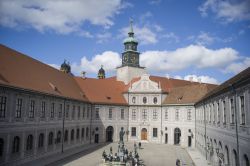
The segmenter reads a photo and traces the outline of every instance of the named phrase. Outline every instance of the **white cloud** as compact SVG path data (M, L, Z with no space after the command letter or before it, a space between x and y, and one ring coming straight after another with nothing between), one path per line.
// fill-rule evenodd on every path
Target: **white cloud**
M56 64L47 64L50 66L54 68L59 70L60 68L60 66Z
M232 73L236 74L249 67L250 67L250 58L246 58L241 62L236 62L232 63L225 68L224 71L226 73Z
M168 43L174 42L177 43L179 42L179 38L175 33L171 32L169 33L168 33L161 35L161 38L164 38L168 39Z
M81 33L82 36L91 37L90 33L82 30L82 26L84 22L89 22L94 25L98 25L106 27L112 26L114 24L112 18L123 8L127 6L122 3L122 0L78 0L71 1L59 0L48 0L44 1L38 0L11 0L13 1L5 0L0 0L0 25L13 28L30 27L42 32L49 30L51 30L62 34L66 34L74 32Z
M184 76L184 80L189 80L189 81L191 80L195 82L200 82L205 83L216 84L220 83L214 78L209 76L203 75L199 76L195 75L191 74L193 75L188 75Z
M136 25L132 27L134 28L133 29L135 34L135 38L137 38L139 40L140 44L145 45L150 44L154 44L158 42L157 36L158 35L149 28L145 26L139 27ZM121 37L126 38L128 35L128 33L130 29L130 27L125 27L120 30L121 34L120 38Z
M92 73L90 74L97 73L100 68L102 64L103 65L106 72L114 72L116 68L117 67L121 65L121 60L119 54L115 52L110 51L106 51L101 54L100 54L93 56L90 60L85 57L86 56L82 57L81 62L80 64L76 63L74 63L71 65L73 73L78 74L82 71L88 72L87 73L87 74Z
M214 13L215 13L217 18L221 19L225 22L227 23L237 21L250 20L250 0L233 1L227 0L223 1L219 0L206 0L206 2L204 3L198 8L201 13L202 16L206 16L208 15L208 11L210 10Z
M140 57L140 61L141 65L147 67L149 70L154 71L176 71L184 69L189 67L202 68L222 68L229 64L230 64L239 58L238 52L235 50L231 48L223 48L215 50L206 48L206 47L199 45L190 45L188 46L183 48L179 48L173 51L147 51L142 53Z
M148 3L152 5L157 5L161 3L162 0L152 0Z
M101 33L96 35L97 41L97 43L103 43L108 41L112 36L113 35L109 32L104 32L106 33Z
M196 43L202 45L209 45L213 43L214 41L214 37L213 37L208 33L204 32L200 32L200 34L198 35L196 39Z

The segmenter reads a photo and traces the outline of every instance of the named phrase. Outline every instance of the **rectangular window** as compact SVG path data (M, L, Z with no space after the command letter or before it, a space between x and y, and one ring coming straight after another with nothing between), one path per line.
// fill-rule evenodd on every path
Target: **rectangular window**
M145 120L147 119L147 110L145 108L142 112L142 119Z
M131 127L131 136L134 137L136 136L136 127Z
M99 116L99 108L96 108L95 113L96 111L96 119L97 119L101 118Z
M213 104L213 123L215 123L216 119L216 115L214 103Z
M121 119L124 120L124 109L121 109Z
M85 118L85 106L83 106L82 115L83 118Z
M112 119L112 108L109 108L109 116L108 114L109 119Z
M77 116L79 120L80 118L80 106L78 106L78 115Z
M188 109L187 112L187 120L191 120L191 109Z
M224 99L223 102L223 123L226 124L226 103Z
M235 118L234 105L234 101L232 97L230 100L230 105L231 119L231 124L234 124L235 122Z
M56 103L51 103L51 111L50 118L54 118L55 104Z
M244 100L244 96L240 96L240 105L241 119L241 125L245 125L245 117L246 119L245 114L245 107Z
M7 98L4 96L0 96L0 118L4 118L5 117L6 107L6 103L7 99L6 101Z
M157 128L153 128L153 137L157 137L158 131L157 133Z
M212 119L212 109L210 104L209 106L209 123L211 123Z
M72 119L76 118L75 117L75 105L73 105L72 114Z
M165 110L165 120L168 120L168 110Z
M132 111L132 120L136 120L136 110L134 108Z
M153 110L153 119L156 120L158 119L157 110Z
M66 107L65 116L67 119L69 116L69 107L71 106L67 105Z
M41 118L45 118L45 113L46 105L45 101L42 101L41 110Z
M88 106L87 109L87 118L89 118L90 110L90 106Z
M59 106L58 117L61 118L62 118L62 110L63 108L61 103Z
M217 123L220 124L220 106L218 101L217 104Z
M15 118L21 118L22 102L22 99L20 98L18 98L16 102L16 111Z
M179 120L179 111L180 110L176 109L175 114L175 120Z
M30 105L28 117L30 118L34 118L34 114L35 102L34 100L30 100Z

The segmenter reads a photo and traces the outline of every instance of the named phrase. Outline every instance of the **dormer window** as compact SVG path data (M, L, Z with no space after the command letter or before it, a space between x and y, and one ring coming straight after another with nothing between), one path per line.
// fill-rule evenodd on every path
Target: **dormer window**
M153 103L156 104L157 104L157 97L154 97L153 99Z
M136 98L134 96L132 99L132 103L135 103L136 102Z
M147 98L145 97L143 97L143 103L146 104L147 102Z

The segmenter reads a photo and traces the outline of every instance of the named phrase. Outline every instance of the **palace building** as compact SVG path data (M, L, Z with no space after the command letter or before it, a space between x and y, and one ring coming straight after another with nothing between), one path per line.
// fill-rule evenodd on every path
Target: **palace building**
M124 51L122 55L122 65L117 68L116 76L106 78L103 65L99 71L96 78L87 78L84 72L82 76L74 76L71 72L70 64L65 61L61 66L60 71L3 45L0 45L0 165L22 165L43 158L86 147L90 144L118 141L121 128L126 130L125 141L178 145L185 147L197 148L213 165L223 164L249 166L250 144L250 67L221 85L216 85L157 76L149 75L145 67L140 66L139 60L140 55L137 49L138 43L134 35L132 23L127 37L124 41Z

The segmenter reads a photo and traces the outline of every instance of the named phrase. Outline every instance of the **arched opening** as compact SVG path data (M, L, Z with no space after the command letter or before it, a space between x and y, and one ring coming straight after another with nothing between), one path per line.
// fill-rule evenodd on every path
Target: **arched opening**
M51 131L49 134L48 141L48 145L52 145L53 143L53 133Z
M30 135L27 137L26 146L26 150L32 150L33 144L33 137L34 136Z
M38 144L38 148L39 148L43 147L44 143L44 134L42 133L39 134Z
M0 139L0 157L3 156L4 145L4 141L1 137Z
M233 150L233 162L234 166L237 166L237 154L236 150Z
M67 142L68 140L68 130L66 130L64 134L64 142Z
M74 129L72 129L71 132L71 141L75 140L74 139Z
M57 140L56 138L57 141L55 142L60 143L61 141L61 131L58 131L57 134Z
M112 126L108 126L106 130L106 141L109 142L113 142L113 136L114 130Z
M95 140L94 138L95 142L94 140L95 143L99 143L99 134L97 133L95 133ZM97 128L96 126L95 131L98 132L99 130L98 126Z
M141 133L141 140L147 140L147 129L146 128L142 128Z
M225 146L225 164L230 165L229 151L227 146Z
M249 160L246 154L244 156L243 166L250 166Z
M181 130L179 128L175 128L174 131L174 143L175 145L179 145L180 144Z
M15 136L13 141L12 152L13 153L18 153L19 152L20 144L20 138L17 136Z

